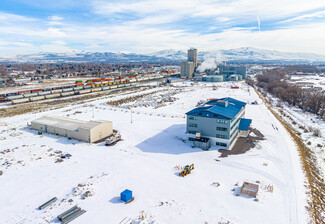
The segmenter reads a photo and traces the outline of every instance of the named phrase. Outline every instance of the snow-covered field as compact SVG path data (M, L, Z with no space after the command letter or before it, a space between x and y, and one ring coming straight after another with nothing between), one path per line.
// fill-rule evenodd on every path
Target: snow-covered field
M136 220L143 214L146 218L140 223L228 223L298 223L308 223L308 218L305 210L306 198L303 174L297 150L294 143L281 125L269 111L253 90L241 82L240 89L230 89L230 83L221 83L216 91L206 84L201 83L195 86L179 83L177 87L182 87L185 91L174 95L177 100L156 109L135 102L138 106L132 109L132 124L130 109L118 108L103 104L115 98L95 100L90 103L34 114L26 114L0 120L0 170L4 171L0 179L0 223L58 223L56 216L75 205L88 211L71 223L119 223L123 220ZM266 138L245 154L219 158L220 154L217 150L203 151L197 148L192 148L191 142L185 141L185 113L194 107L199 100L229 96L248 103L257 100L258 105L247 104L245 117L253 119L252 127L258 129ZM72 118L87 120L96 119L113 121L113 127L121 132L124 140L109 148L103 144L90 144L48 134L38 135L37 132L26 127L28 122L45 115L68 116ZM257 202L252 198L236 195L244 181L260 184ZM132 189L135 199L131 204L125 204L119 200L119 195L125 188ZM185 177L179 177L175 165L185 166L193 162L195 166L194 172ZM36 208L54 196L60 199L52 206L41 211ZM55 164L57 151L72 154L71 158ZM271 184L275 189L271 193L265 188ZM92 197L83 197L85 191L91 191ZM221 186L216 186L217 181Z
M323 76L316 75L314 76L291 76L291 77L290 81L294 83L298 84L306 88L315 88L321 90L325 90L325 77Z

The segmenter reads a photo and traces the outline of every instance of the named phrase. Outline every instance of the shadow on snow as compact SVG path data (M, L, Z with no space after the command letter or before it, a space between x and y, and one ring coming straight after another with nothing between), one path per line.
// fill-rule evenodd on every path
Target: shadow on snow
M198 148L192 148L192 142L189 142L185 133L186 127L185 129L185 124L175 124L162 131L156 135L136 145L141 151L151 153L156 153L175 154L175 155L187 153L199 152L202 150Z

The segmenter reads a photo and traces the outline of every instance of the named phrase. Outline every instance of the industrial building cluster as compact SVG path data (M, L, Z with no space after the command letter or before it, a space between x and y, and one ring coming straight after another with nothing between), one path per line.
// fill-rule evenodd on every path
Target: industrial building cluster
M186 79L192 79L196 81L216 82L231 81L238 81L242 80L246 78L246 66L232 65L228 65L225 63L221 64L215 68L206 70L202 72L198 72L198 67L202 64L198 60L197 53L197 49L192 48L188 50L188 55L187 62L181 63L181 78Z

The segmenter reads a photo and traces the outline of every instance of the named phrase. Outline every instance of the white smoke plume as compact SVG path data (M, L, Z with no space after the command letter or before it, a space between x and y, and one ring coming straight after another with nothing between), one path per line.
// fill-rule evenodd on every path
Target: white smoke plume
M214 69L218 67L218 65L222 64L223 62L227 60L225 56L223 55L221 51L218 51L214 52L210 52L206 54L205 53L204 60L200 66L199 66L197 70L200 72L203 72L208 69Z

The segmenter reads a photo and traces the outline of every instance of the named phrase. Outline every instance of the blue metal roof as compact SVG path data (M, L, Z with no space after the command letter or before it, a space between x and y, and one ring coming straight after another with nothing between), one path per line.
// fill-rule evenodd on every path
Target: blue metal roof
M251 125L252 120L250 119L242 119L244 118L240 119L240 121L239 125L238 130L246 131L248 130L250 123Z
M246 103L235 99L230 97L225 97L227 98L223 98L212 100L207 102L206 105L216 105L219 100L229 101L228 102L228 104L231 104L237 107L241 108L243 108L241 107L246 105Z
M236 100L232 98L220 98L222 99L212 100L206 103L207 106L198 107L186 113L186 114L191 115L207 117L210 117L209 112L213 114L215 118L216 117L217 117L225 119L232 119L241 111L242 107L246 105L246 103ZM221 100L228 101L228 106L226 107L222 107L224 106L217 105L217 101L218 101ZM208 113L203 113L201 112L206 112ZM197 113L202 113L200 114L200 115Z

